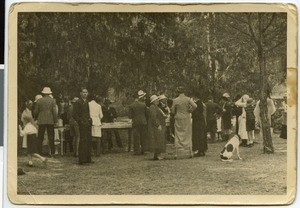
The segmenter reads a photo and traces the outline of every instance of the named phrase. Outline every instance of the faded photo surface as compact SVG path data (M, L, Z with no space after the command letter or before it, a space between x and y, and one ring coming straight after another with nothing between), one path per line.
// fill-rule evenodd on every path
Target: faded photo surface
M16 5L10 16L10 38L9 103L11 115L9 119L9 132L13 131L9 147L10 167L10 197L17 203L37 203L70 204L108 204L112 202L124 204L240 204L284 204L292 202L296 183L295 177L296 129L292 130L296 125L296 74L296 54L289 48L291 43L296 45L296 32L289 25L295 25L292 10L285 10L274 4L271 10L258 11L256 5L250 5L247 9L240 4L241 12L233 12L233 7L203 7L160 5L159 10L144 5L123 7L95 4L95 8L57 4L42 4L38 9L36 4ZM38 198L32 202L31 194ZM188 195L190 202L183 198ZM50 203L48 196L54 198Z

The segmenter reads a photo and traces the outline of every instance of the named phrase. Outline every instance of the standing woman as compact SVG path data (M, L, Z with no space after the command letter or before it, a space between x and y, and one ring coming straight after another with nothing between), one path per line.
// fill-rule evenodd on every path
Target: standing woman
M165 138L166 124L165 122L166 116L163 112L158 106L159 103L158 96L154 95L153 94L150 98L150 102L151 104L149 108L148 132L149 136L150 144L150 152L154 153L154 160L162 160L161 153L165 153L166 151L166 142Z
M198 92L194 92L194 100L197 106L197 107L192 113L192 143L193 151L196 152L194 156L205 156L205 152L207 151L207 141L206 122L206 107L204 103L200 100L200 96Z
M238 135L241 137L242 141L242 146L246 147L247 146L248 136L246 128L246 113L245 108L247 105L247 101L249 98L250 97L246 94L239 99L239 100L235 102L235 105L242 108L242 113L238 118L238 124L239 126L238 131Z
M100 140L102 136L101 131L101 120L103 117L102 109L101 105L96 102L95 100L96 100L99 102L101 100L97 100L96 97L92 95L91 100L89 103L90 116L92 120L91 134L92 138L92 142L97 144L97 151L96 155L99 156L99 153L101 140Z
M175 159L177 158L178 148L182 147L183 148L189 148L191 157L193 156L192 145L192 125L191 114L193 111L197 106L195 102L190 98L186 96L185 96L183 87L178 87L177 91L179 95L178 97L174 99L173 103L172 110L171 110L174 115L175 121Z
M30 123L32 123L37 129L37 126L35 122L34 121L32 113L33 102L31 100L27 100L25 103L25 108L21 115L21 120L23 125L21 126L25 127L25 125L29 122L24 120L28 119L26 120L30 119ZM27 137L25 136L23 137L22 146L23 148L27 148Z
M228 141L230 136L231 130L231 126L232 108L230 98L230 97L229 93L224 93L222 97L223 108L222 119L222 132L224 136L223 135L224 140Z

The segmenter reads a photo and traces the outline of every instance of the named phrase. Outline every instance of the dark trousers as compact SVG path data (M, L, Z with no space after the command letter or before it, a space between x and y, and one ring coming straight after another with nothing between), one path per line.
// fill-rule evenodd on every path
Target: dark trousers
M54 125L52 124L41 124L40 126L39 124L38 135L38 141L39 139L38 148L38 153L41 154L42 154L42 144L44 139L44 135L47 128L47 132L49 143L49 145L51 150L51 154L55 154L54 136Z
M73 137L71 137L70 132L70 130L68 130L64 132L65 136L64 139L65 137L64 146L64 153L67 153L68 145L69 147L69 151L73 153Z
M136 154L145 153L143 152L147 151L147 125L137 125L133 127L133 135L134 153Z
M79 127L80 133L79 150L79 156L78 154L79 162L80 164L85 163L90 163L91 161L91 126L87 125L80 125Z
M116 130L107 130L107 135L108 147L109 151L112 147L113 149L112 135L112 131L114 134L116 139L117 145L120 149L121 148L123 147L121 139L118 131Z
M215 141L216 134L217 128L217 123L216 119L211 119L207 120L207 132L209 132L211 137L211 140L214 141Z

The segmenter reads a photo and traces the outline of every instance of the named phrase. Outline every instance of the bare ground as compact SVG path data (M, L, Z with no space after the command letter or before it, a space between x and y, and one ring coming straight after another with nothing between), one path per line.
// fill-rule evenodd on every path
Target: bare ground
M76 158L70 156L58 157L53 159L49 159L48 167L44 168L40 162L35 160L35 166L31 168L26 166L28 159L24 156L18 156L18 166L23 168L27 174L18 177L18 194L50 195L54 194L59 195L74 194L117 195L122 194L131 195L145 194L188 195L280 195L286 194L286 165L287 161L286 150L286 140L280 139L276 133L273 138L275 149L275 154L262 154L262 141L258 140L254 147L250 148L244 147L240 147L240 153L243 160L235 160L231 163L225 163L220 161L219 154L225 143L219 143L209 144L206 156L189 159L186 151L182 151L179 159L173 160L171 154L167 155L168 159L161 161L150 161L151 155L137 156L133 156L131 152L118 151L98 157L93 157L95 163L87 166L78 166Z

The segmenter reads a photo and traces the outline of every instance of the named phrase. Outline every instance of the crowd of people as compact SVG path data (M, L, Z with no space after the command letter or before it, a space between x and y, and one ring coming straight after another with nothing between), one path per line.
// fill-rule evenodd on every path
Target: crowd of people
M132 121L133 143L134 155L142 155L148 152L153 153L153 160L163 160L167 143L172 143L175 147L174 158L178 157L178 149L185 149L189 150L190 157L204 157L208 147L207 142L209 137L212 142L229 140L232 133L237 134L242 141L242 146L250 147L254 145L255 136L254 131L260 123L260 101L256 101L247 95L237 96L235 102L231 100L229 93L224 93L219 104L215 102L212 96L208 96L207 103L202 100L199 92L195 91L188 97L183 87L177 87L178 97L173 99L167 98L165 94L148 96L142 89L134 94L134 102L128 106L128 116ZM33 166L32 157L38 157L44 165L48 164L43 149L43 143L45 139L45 132L47 132L48 143L50 147L50 157L54 156L56 152L55 145L56 127L64 127L65 141L64 147L69 149L77 158L80 165L92 163L91 153L93 149L99 150L99 143L104 150L102 122L115 122L118 116L115 108L111 106L111 100L90 95L86 87L81 88L80 97L75 97L70 101L62 99L58 102L53 98L51 89L45 86L40 95L36 96L34 102L29 100L25 102L26 107L21 116L22 125L19 126L20 135L23 136L23 147L28 149L28 166ZM113 148L112 135L114 134L118 148L124 148L118 130L106 130L107 152ZM268 97L267 102L269 125L271 122L271 116L276 110L273 100ZM286 121L280 136L286 139ZM236 118L236 129L232 132L232 117Z

